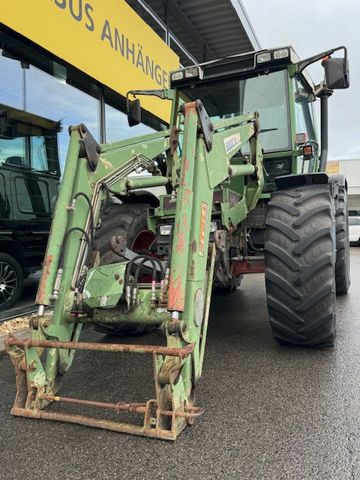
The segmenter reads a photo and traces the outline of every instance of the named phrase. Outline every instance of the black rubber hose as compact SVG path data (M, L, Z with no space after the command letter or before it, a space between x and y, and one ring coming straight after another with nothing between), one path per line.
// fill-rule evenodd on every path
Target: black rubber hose
M143 259L137 266L134 278L134 287L137 287L138 279L140 272L144 265L144 263L148 261L152 263L153 268L152 269L152 280L155 281L156 281L156 273L157 275L156 263L152 257L147 257L149 256L143 258Z
M85 230L79 227L71 227L66 233L64 237L64 239L62 243L62 248L59 263L59 267L57 268L63 268L64 260L64 251L67 240L70 234L74 231L79 231L84 235L89 247L88 250L87 258L85 264L86 266L88 262L90 257L91 251L90 247L91 245L89 236Z
M91 224L92 238L93 238L95 233L94 216L93 206L90 199L87 194L86 194L83 192L78 192L74 195L73 200L73 201L77 199L80 196L84 197L88 204L90 213L91 220Z

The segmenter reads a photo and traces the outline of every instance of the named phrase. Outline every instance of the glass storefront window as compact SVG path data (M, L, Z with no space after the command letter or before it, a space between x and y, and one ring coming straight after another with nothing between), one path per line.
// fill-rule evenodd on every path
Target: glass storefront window
M12 106L16 108L23 108L24 104L23 91L23 78L24 72L19 61L3 57L0 49L0 68L1 72L0 79L0 103Z
M140 124L134 127L129 127L126 115L107 104L106 104L105 108L106 130L106 141L109 143L113 142L147 134L155 132L154 130L144 124Z
M30 112L55 121L61 121L62 130L58 135L58 141L60 162L62 173L64 168L69 140L68 126L81 123L85 124L95 138L99 139L100 130L99 113L99 103L98 99L86 94L78 89L36 68L31 66L27 73L27 108Z
M69 126L84 123L90 131L96 140L100 141L101 136L100 113L100 91L96 85L91 86L91 96L67 83L65 79L51 75L31 65L27 68L23 69L19 60L5 58L0 56L0 63L3 73L0 79L0 131L0 162L7 161L14 164L32 168L38 171L58 171L57 164L59 157L61 170L63 173L68 148L69 136L68 130ZM7 136L2 134L1 114L2 108L5 112L14 107L45 119L61 123L61 131L53 138L40 136L36 133L31 134L31 142L18 133ZM154 129L143 124L130 128L125 114L110 105L110 99L109 104L105 104L105 129L102 130L108 143L154 132ZM67 74L64 66L63 76Z

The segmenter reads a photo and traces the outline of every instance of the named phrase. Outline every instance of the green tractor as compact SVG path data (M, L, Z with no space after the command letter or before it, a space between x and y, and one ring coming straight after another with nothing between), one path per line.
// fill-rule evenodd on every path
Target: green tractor
M18 416L51 419L157 438L173 440L204 411L195 404L195 393L202 371L212 290L214 286L234 291L245 273L265 272L268 310L274 337L281 342L307 346L325 347L333 345L335 337L335 293L345 294L349 287L349 250L347 216L347 185L343 176L329 177L325 172L327 159L328 99L334 90L349 87L347 52L345 47L338 47L300 62L290 47L237 55L172 72L170 90L131 91L128 95L129 125L141 122L140 95L155 95L173 103L169 129L154 134L100 146L83 124L73 127L64 176L58 198L37 297L40 312L31 322L31 340L8 338L7 347L17 372L17 394L12 413ZM59 396L58 390L73 361L76 350L145 354L153 356L155 397L142 403L110 403ZM164 340L161 345L134 343L83 342L79 340L82 325L92 323L97 330L116 335L139 333L160 327ZM51 406L55 401L141 415L140 424L55 411ZM314 87L304 68L320 60L325 70L325 81ZM319 147L314 123L313 104L318 97L321 105L321 142ZM157 197L148 190L154 187L163 187L165 193ZM45 313L48 306L54 306L51 314Z

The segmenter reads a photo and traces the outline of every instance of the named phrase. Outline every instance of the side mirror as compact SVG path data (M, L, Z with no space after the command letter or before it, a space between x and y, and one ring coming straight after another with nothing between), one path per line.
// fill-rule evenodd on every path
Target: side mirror
M330 58L323 60L322 64L325 70L325 78L326 86L330 89L344 89L348 88L350 84L349 73L349 68L348 63L346 55L345 58Z
M131 100L127 99L127 111L128 123L130 127L135 126L141 123L141 107L140 100L136 98L137 99Z

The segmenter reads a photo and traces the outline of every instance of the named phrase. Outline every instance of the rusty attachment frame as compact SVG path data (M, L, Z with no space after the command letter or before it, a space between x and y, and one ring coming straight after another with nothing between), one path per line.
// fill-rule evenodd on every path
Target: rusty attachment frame
M38 348L54 348L74 350L83 350L108 352L129 353L152 354L177 357L183 359L190 355L194 350L195 344L191 343L181 348L174 348L162 346L150 345L115 344L87 342L66 342L29 339L21 340L11 336L6 339L5 343L7 347L16 346L24 348L29 348L33 347Z
M32 370L34 361L30 362L27 359L27 352L33 348L49 348L75 350L103 351L107 352L152 354L155 366L158 362L157 357L173 357L163 362L180 362L191 355L194 350L195 344L191 343L181 348L172 348L164 346L150 345L107 344L71 341L67 342L29 339L22 340L9 336L6 341L7 348L20 347L18 360L14 360L17 376L18 391L14 406L11 411L12 415L36 419L53 420L130 434L145 436L165 440L175 440L180 431L187 425L192 425L197 417L203 414L204 410L186 402L176 404L171 397L168 384L162 388L156 375L155 384L157 399L151 399L144 403L128 403L122 402L112 403L58 396L47 385L39 386L33 384L28 375ZM54 402L111 410L118 414L124 412L139 414L143 415L143 424L141 425L98 418L72 413L50 411L45 407Z
M14 416L18 416L36 419L50 420L75 424L117 432L166 440L174 441L177 435L174 430L168 430L156 426L156 419L152 416L151 412L157 410L152 410L154 401L150 399L147 404L144 419L144 425L142 426L90 417L77 414L71 414L46 411L35 409L13 407L11 412ZM185 414L187 417L186 421L190 426L194 420L195 414L190 417L189 414ZM171 412L173 419L175 416L175 412Z
M79 399L68 397L49 395L44 394L37 397L40 400L44 400L50 402L60 402L69 404L87 406L100 408L114 410L117 414L123 411L133 413L141 414L145 415L147 410L147 403L130 403L120 402L116 403L100 402L96 401ZM168 410L164 411L158 408L157 407L156 413L163 416L176 417L180 417L188 419L196 419L204 413L204 409L192 406L186 406L183 411L172 411ZM150 400L150 402L156 402L156 400Z

